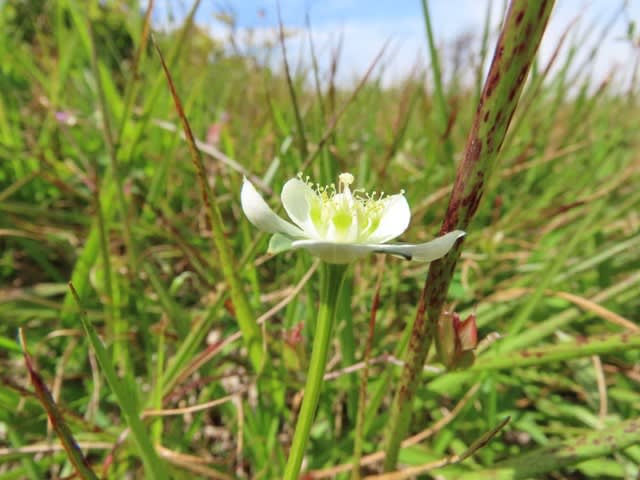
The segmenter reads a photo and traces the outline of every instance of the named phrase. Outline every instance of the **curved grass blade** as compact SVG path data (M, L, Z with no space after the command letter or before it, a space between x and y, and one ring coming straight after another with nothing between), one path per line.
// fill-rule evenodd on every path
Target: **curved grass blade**
M254 369L258 373L262 371L267 358L263 352L262 334L245 293L236 268L237 264L224 233L224 224L222 216L206 178L204 165L189 123L174 84L171 74L158 45L154 43L157 52L177 111L180 118L200 185L200 192L203 203L208 211L214 242L226 281L228 282L235 315L245 343L249 352L249 358Z
M140 418L138 408L135 401L135 396L132 392L132 387L118 377L108 354L82 306L78 295L72 283L68 284L80 310L80 320L95 353L103 373L116 398L122 414L131 430L132 437L144 464L148 477L158 480L168 480L167 468L156 452L144 425Z
M26 366L37 397L45 409L53 427L78 475L83 479L96 480L98 479L87 460L84 456L65 421L52 396L43 380L35 369L32 361L27 349L26 340L22 328L18 331Z

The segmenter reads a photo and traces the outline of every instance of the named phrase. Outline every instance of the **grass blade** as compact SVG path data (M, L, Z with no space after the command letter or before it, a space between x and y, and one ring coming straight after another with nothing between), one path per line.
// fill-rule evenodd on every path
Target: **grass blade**
M80 449L64 419L45 383L35 369L32 361L27 349L26 341L23 330L19 329L19 335L26 366L37 397L45 409L53 427L63 446L69 459L74 466L78 475L83 479L94 480L98 478L93 471L90 465Z
M538 478L545 473L557 471L564 467L576 464L589 459L603 457L622 450L640 442L640 419L634 418L603 430L593 431L577 437L570 438L564 441L546 446L533 452L498 463L494 468L472 473L466 473L463 478L476 480L493 479L504 480L534 478Z
M255 371L260 372L264 366L265 357L263 349L261 332L244 291L236 269L237 262L233 259L233 254L225 236L222 216L206 178L205 170L201 155L195 143L195 139L176 90L170 73L159 48L156 43L156 50L158 54L177 110L183 126L199 182L203 204L207 207L211 224L213 239L217 250L224 274L230 288L231 297L237 320L245 342L249 351L249 357Z
M107 352L82 306L78 295L71 282L69 286L80 310L80 318L87 337L90 342L103 373L116 398L124 418L131 430L132 437L144 464L147 475L158 480L168 480L167 468L164 463L156 453L144 424L140 418L139 411L135 401L136 396L133 392L133 386L125 383L117 375Z
M496 47L494 57L467 142L463 160L460 165L441 232L445 233L457 229L467 230L481 200L485 186L496 164L499 151L514 112L528 72L547 24L554 1L529 2L522 0L512 0L505 23ZM411 416L411 407L418 381L418 375L424 364L460 253L461 241L444 258L431 263L425 285L421 295L404 368L394 400L389 425L386 450L385 470L390 471L395 469L402 439L406 436Z

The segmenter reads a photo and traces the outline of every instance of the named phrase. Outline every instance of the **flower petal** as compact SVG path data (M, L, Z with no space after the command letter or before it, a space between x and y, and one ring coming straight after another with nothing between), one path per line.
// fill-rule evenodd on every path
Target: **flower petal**
M244 178L243 185L241 191L241 203L243 211L251 223L260 230L270 233L280 233L299 238L305 236L303 232L297 227L278 216L266 203L248 179Z
M375 244L371 245L367 244L340 243L332 242L309 240L297 240L292 243L292 249L297 249L302 248L307 250L313 255L328 263L339 264L345 264L362 257L376 250L380 245Z
M285 183L281 195L283 205L288 215L295 224L305 232L305 236L317 238L317 231L311 218L311 203L317 195L308 184L297 178L293 178Z
M424 262L429 262L441 258L448 253L458 239L464 236L466 232L459 230L455 230L433 240L429 242L418 244L387 244L379 245L374 251L378 253L384 253L401 256L409 260L414 260Z
M381 217L380 222L375 231L366 239L368 243L384 243L399 236L405 231L409 224L411 216L410 208L406 199L403 194L398 194L387 197L385 200L384 210Z
M441 258L451 249L457 240L465 235L464 231L456 230L429 242L418 244L367 244L341 243L311 240L296 240L292 242L291 249L297 249L302 248L307 250L313 255L328 263L343 264L356 260L370 253L382 253L400 256L408 260L428 262Z

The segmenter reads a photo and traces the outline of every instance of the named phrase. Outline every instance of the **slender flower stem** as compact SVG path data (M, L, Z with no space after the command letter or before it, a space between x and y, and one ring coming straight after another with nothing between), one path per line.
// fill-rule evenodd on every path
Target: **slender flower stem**
M284 480L297 480L318 402L324 376L327 358L335 316L338 296L343 283L346 266L342 265L322 263L320 304L315 331L311 357L303 399L284 475Z

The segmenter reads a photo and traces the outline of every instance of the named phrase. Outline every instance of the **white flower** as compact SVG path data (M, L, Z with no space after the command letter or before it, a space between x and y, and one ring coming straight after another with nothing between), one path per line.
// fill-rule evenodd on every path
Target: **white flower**
M354 180L353 174L341 173L337 190L334 184L327 187L314 186L300 178L291 179L284 185L281 196L283 206L293 223L286 221L273 212L251 183L245 177L241 193L242 208L249 221L260 230L274 234L268 247L271 253L303 248L328 263L345 264L373 252L396 255L411 260L429 262L442 257L451 249L457 239L465 235L464 231L456 230L427 243L417 244L385 244L403 233L409 225L411 213L403 193L387 196L375 193L367 195L359 191L351 192L350 187Z

